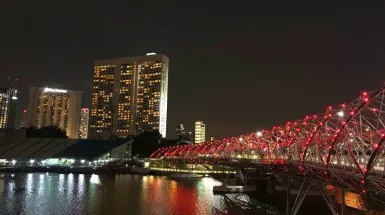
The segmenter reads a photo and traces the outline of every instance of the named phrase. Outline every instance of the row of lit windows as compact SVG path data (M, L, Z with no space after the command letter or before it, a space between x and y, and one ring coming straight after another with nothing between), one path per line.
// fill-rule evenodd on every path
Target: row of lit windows
M99 68L103 69L108 68L115 67L115 65L103 65L99 66L95 66L95 68Z
M119 130L119 129L116 131L121 132L129 132L129 130L128 129L124 130Z

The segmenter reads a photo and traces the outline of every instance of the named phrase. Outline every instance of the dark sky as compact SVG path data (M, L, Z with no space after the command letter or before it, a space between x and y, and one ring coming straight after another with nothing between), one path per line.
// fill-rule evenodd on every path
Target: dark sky
M130 4L114 4L108 1L93 1L87 4L67 1L54 1L40 5L35 1L26 1L19 5L2 1L0 5L0 62L1 74L0 85L5 87L7 75L20 78L18 86L21 90L21 105L26 107L28 89L30 85L41 86L52 83L60 83L72 89L85 90L85 106L90 104L94 60L110 58L143 55L147 52L162 53L170 57L169 87L168 136L173 137L177 123L183 123L191 129L194 120L203 120L207 123L207 134L221 137L242 134L285 122L305 115L324 110L327 105L351 100L363 90L380 87L385 81L385 4L342 3L317 4L312 1L253 1L249 4L232 1L180 1L184 4L170 4L165 1Z

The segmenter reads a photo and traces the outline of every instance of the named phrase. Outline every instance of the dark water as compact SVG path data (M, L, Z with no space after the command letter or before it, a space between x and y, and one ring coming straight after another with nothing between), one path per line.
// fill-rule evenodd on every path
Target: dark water
M128 175L106 176L90 175L38 173L8 175L0 175L0 214L28 214L35 215L72 214L120 214L167 215L220 214L278 214L276 209L255 201L243 194L238 194L223 196L213 195L212 187L221 183L211 178L187 179L179 181L172 180L165 177Z
M117 176L72 174L38 173L18 174L0 174L0 215L9 215L29 214L33 215L80 214L101 214L112 215L116 214L149 215L191 215L200 214L204 215L217 214L233 214L237 215L248 214L281 214L277 208L283 211L285 207L285 193L271 195L259 192L251 197L245 194L213 195L212 187L221 183L211 178L173 180L163 176L116 175ZM331 214L321 197L314 198L308 197L305 201L303 206L298 214L326 215ZM347 194L346 205L365 210L365 203L358 194ZM352 211L346 214L379 214L379 213Z

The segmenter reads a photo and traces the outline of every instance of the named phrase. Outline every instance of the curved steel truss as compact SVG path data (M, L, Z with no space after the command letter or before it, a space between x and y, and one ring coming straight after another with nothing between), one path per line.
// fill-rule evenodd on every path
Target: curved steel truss
M306 116L302 119L291 121L279 126L275 126L268 130L263 130L240 136L211 141L200 144L183 145L160 148L153 153L150 158L183 160L185 162L196 162L200 160L219 160L233 163L239 160L247 160L252 163L269 164L279 165L276 161L294 166L298 173L309 174L322 180L355 190L364 194L368 189L385 193L385 169L385 105L385 85L379 89L368 92L364 92L355 100L351 102L329 107L322 113Z

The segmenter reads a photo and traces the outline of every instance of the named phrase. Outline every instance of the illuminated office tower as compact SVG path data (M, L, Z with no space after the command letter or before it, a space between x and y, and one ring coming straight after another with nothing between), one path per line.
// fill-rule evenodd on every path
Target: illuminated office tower
M4 129L5 128L9 128L13 129L15 128L16 108L16 102L18 98L17 95L17 90L14 88L0 88L0 128Z
M79 134L81 139L88 139L88 135L89 121L89 108L82 108L81 110L80 127Z
M201 121L196 121L195 124L195 135L194 142L196 143L200 143L205 142L205 124Z
M90 122L90 138L108 138L113 135L123 137L130 135L134 135L146 130L159 130L162 136L166 136L167 105L168 83L168 57L161 54L149 53L145 56L120 58L95 61L94 74L94 81Z
M64 130L69 138L74 139L79 138L80 116L80 111L82 103L82 98L83 92L63 89L44 87L39 88L37 87L31 87L30 92L28 110L27 109L28 118L27 123L28 127L32 126L39 128L49 126L56 126Z

